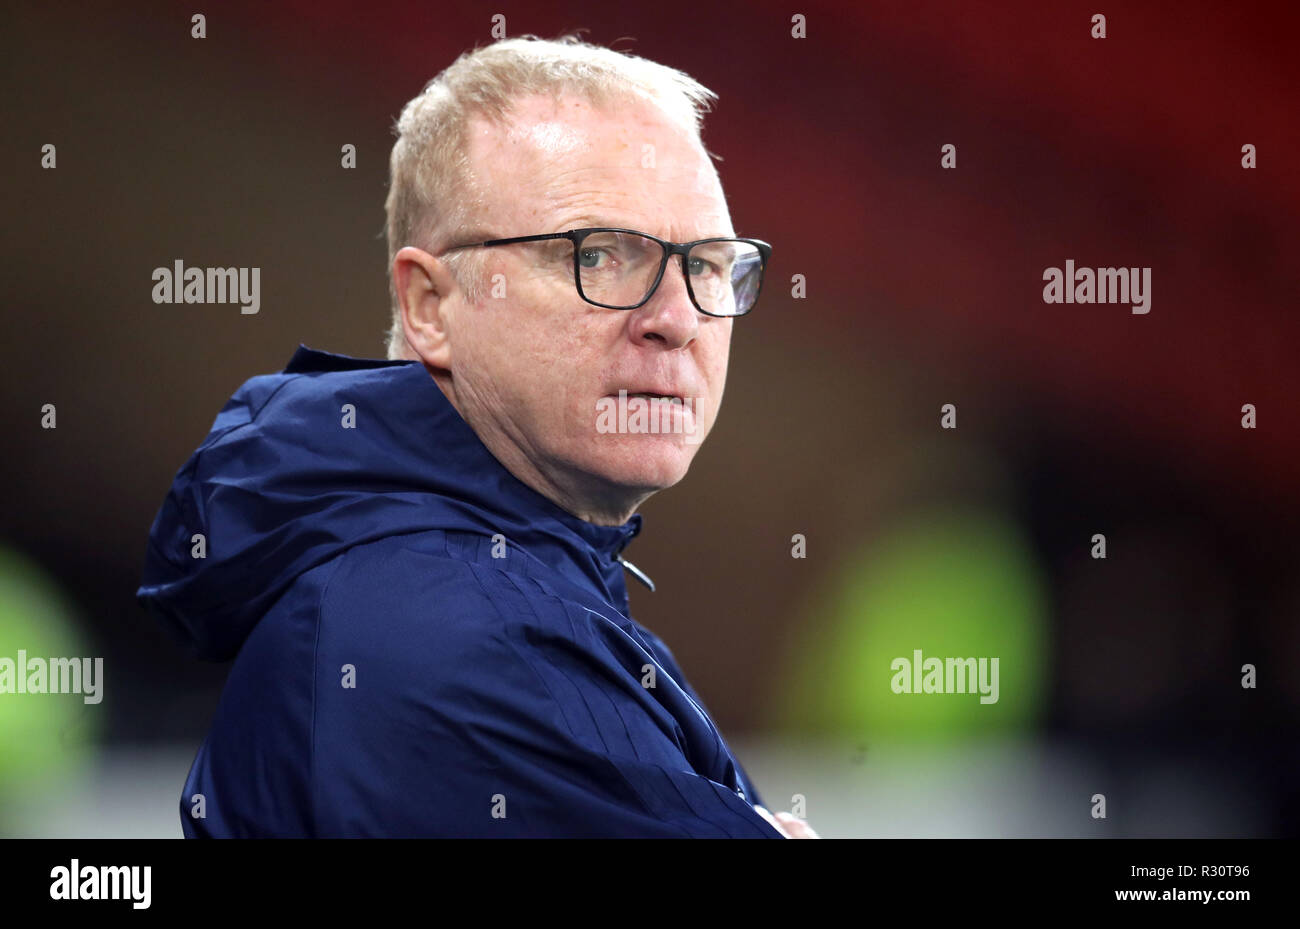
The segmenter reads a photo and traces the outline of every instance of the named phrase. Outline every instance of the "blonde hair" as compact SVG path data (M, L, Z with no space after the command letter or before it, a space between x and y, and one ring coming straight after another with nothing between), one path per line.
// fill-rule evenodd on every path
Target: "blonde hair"
M390 156L390 185L386 201L389 287L392 318L386 341L389 359L405 357L406 344L392 270L395 253L408 244L433 252L451 243L449 237L466 232L465 224L484 203L472 180L467 153L466 125L475 116L500 124L508 120L515 102L527 96L573 94L601 108L631 98L650 102L700 140L701 124L717 95L683 72L649 60L587 43L568 34L552 41L526 36L507 39L465 53L432 80L403 109L393 128L397 138ZM450 252L443 259L471 300L479 300L483 289L476 250Z

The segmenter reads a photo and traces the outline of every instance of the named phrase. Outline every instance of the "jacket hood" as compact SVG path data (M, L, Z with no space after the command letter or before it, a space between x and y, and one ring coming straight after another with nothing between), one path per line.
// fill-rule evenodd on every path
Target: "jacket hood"
M300 346L283 372L248 379L222 408L205 440L179 471L150 531L138 601L199 657L218 661L233 657L265 611L303 573L357 545L393 535L431 530L461 530L505 537L508 543L626 612L626 590L618 554L641 529L639 513L621 526L598 526L575 517L518 480L498 462L446 398L421 362L354 358ZM195 557L196 534L202 534L206 557Z

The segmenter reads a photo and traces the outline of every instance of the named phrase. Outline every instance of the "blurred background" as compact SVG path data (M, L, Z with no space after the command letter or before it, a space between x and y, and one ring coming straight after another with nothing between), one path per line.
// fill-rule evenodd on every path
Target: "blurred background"
M656 594L631 584L634 615L668 642L772 809L801 808L822 836L1292 836L1300 834L1300 542L1296 244L1300 244L1300 141L1294 4L942 2L639 4L226 2L214 5L9 3L0 44L5 93L3 262L6 291L3 426L7 492L0 520L0 654L103 656L105 699L0 694L0 836L180 836L178 797L229 667L190 661L135 603L147 533L173 477L244 379L284 368L297 345L379 358L388 321L383 210L392 125L403 104L461 51L490 42L494 12L512 35L570 32L686 70L721 96L703 135L718 164L738 231L775 245L763 302L736 327L722 419L684 483L652 500L629 557L657 581ZM1000 656L1000 699L892 693L890 661L917 648L927 656ZM151 270L179 259L189 265L262 267L262 307L153 304ZM1152 267L1151 307L1044 304L1042 270L1069 260L1080 266ZM57 145L57 170L40 169L43 144ZM58 429L39 427L44 403L57 405ZM207 39L190 38L193 13L207 15ZM340 146L356 145L356 170L340 168ZM940 169L942 145L956 145L956 170ZM941 406L956 406L957 429L940 429ZM1090 37L1097 9L1107 16L1107 38ZM1242 145L1256 146L1258 168L1242 169ZM806 39L791 37L793 14L806 16ZM1242 405L1254 404L1258 427L1242 428ZM1257 687L1242 688L1243 664L1257 667ZM1106 819L1093 818L1093 794L1106 795Z

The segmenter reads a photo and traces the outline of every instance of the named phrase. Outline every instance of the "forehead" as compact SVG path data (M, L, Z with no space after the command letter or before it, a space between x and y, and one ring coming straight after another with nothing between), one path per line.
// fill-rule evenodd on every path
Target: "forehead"
M691 133L646 101L622 100L603 106L569 95L554 97L535 96L521 100L503 124L477 118L470 121L468 145L471 172L484 210L470 221L505 236L555 231L577 225L618 225L679 239L730 233L730 222L720 182L709 156Z

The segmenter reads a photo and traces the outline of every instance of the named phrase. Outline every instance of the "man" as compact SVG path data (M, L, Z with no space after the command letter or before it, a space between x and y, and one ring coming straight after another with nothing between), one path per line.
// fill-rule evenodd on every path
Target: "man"
M387 203L393 319L386 362L300 349L283 373L250 379L221 411L208 438L182 470L152 530L141 600L204 657L235 660L211 730L193 764L180 807L186 836L811 836L811 829L790 814L770 815L665 644L629 616L622 550L640 530L639 504L683 477L722 400L732 322L756 301L768 252L766 243L735 238L720 182L699 137L700 114L712 94L679 71L582 43L514 39L463 56L406 106L399 120ZM659 429L634 428L653 404Z

